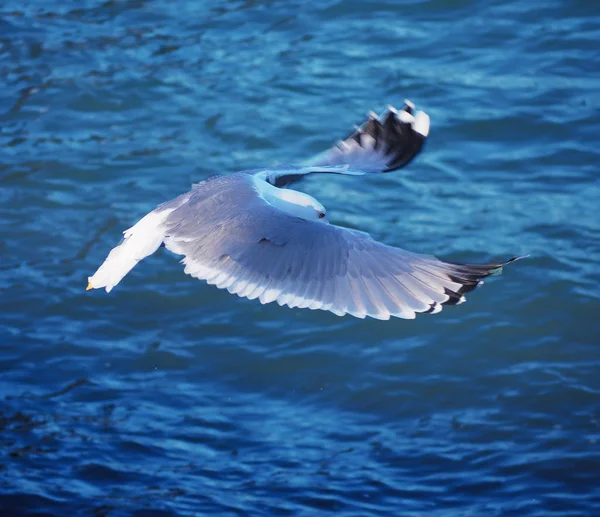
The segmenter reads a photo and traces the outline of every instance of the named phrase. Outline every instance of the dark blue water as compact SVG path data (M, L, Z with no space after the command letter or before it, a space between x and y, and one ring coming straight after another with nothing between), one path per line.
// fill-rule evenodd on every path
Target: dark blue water
M0 514L4 516L314 516L600 516L600 92L600 6L590 0L510 1L439 0L307 1L28 0L0 4ZM370 110L401 103L407 96L432 116L432 134L424 152L407 170L370 178L319 177L306 179L299 188L319 198L334 223L363 229L389 244L455 261L490 261L532 253L470 296L467 304L412 321L366 321L245 301L185 276L176 259L163 250L138 267L110 294L84 291L87 280L127 228L150 209L210 175L283 162L302 161L344 135Z

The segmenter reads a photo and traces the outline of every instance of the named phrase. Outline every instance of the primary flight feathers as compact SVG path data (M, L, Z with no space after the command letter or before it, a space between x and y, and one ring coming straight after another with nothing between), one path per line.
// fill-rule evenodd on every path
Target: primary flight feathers
M252 170L209 179L194 186L192 190L159 206L124 233L124 241L112 250L104 262L89 280L88 289L105 288L109 293L137 263L163 245L175 254L182 255L186 273L243 297L295 307L326 310L338 315L384 319L395 317L411 319L418 313L437 313L445 306L463 303L465 294L482 284L482 279L501 270L504 265L521 257L497 264L453 264L379 243L365 233L329 224L325 208L315 198L297 191L281 188L308 173L325 173L356 175L389 172L405 166L419 153L429 132L429 117L423 112L416 112L409 101L400 111L390 107L379 117L373 115L346 139L307 164Z

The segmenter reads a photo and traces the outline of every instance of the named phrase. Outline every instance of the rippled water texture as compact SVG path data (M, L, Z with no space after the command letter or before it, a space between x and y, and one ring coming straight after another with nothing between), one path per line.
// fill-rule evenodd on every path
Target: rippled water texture
M24 0L1 2L0 13L0 514L48 516L342 515L347 516L600 516L600 191L599 187L600 7L594 0L504 1L446 0L308 1ZM84 291L86 281L127 227L150 209L210 175L270 164L302 161L344 135L370 110L401 103L408 96L431 115L433 130L424 153L405 171L371 178L311 177L298 187L319 198L334 223L366 230L386 243L456 261L486 261L532 253L470 296L467 304L412 321L366 321L245 301L185 276L175 257L163 250L140 265L110 294Z

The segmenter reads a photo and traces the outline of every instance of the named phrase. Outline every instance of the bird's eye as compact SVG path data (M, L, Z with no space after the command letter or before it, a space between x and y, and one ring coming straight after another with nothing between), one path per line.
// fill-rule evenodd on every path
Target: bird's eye
M325 213L324 212L320 212L318 215L318 218L321 219L325 217Z

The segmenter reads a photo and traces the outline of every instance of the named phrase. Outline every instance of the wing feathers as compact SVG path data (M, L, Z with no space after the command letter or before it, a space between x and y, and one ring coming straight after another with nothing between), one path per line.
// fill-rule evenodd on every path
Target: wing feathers
M423 112L414 113L414 105L407 100L405 105L398 111L390 105L380 117L371 112L368 119L345 139L329 150L313 159L309 164L313 166L324 166L347 165L352 169L357 169L368 173L379 172L390 172L408 165L420 152L429 133L429 116Z
M482 278L499 271L501 264L479 265L463 265L448 263L378 243L365 233L293 217L275 209L256 194L252 187L254 179L246 174L228 175L229 189L235 196L224 196L203 192L200 196L190 195L188 203L169 214L163 228L167 249L184 256L185 272L242 297L293 307L327 310L337 315L350 314L358 318L371 317L381 319L396 317L411 319L418 313L437 313L446 305L464 302L464 295L479 286ZM222 183L212 183L221 189Z

